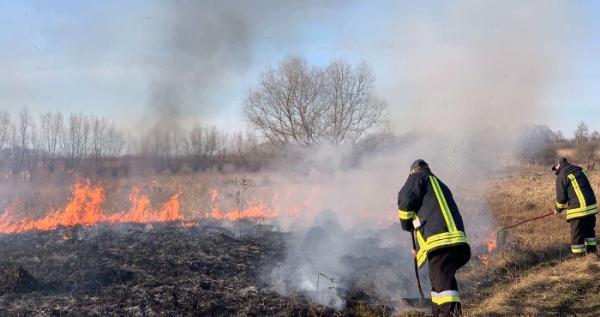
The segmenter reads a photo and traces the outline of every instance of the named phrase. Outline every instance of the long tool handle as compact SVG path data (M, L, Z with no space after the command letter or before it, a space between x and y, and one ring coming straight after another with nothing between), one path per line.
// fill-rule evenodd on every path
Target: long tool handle
M417 259L415 255L414 260L414 267L417 285L421 300L425 299L424 298L424 295L421 284L419 275ZM412 240L413 250L416 250L416 244L415 235L414 231L410 231Z
M555 214L554 212L550 212L543 215L532 218L522 221L518 223L503 227L499 230L503 230L515 227L528 222L544 218L551 216Z

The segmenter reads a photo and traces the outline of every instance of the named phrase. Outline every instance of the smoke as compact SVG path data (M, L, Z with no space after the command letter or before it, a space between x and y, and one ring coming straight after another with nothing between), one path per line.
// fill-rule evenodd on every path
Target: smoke
M389 143L386 151L375 151L352 165L354 150L350 147L323 146L308 151L292 162L282 162L278 175L264 183L294 198L291 209L302 199L300 217L279 218L280 225L292 231L285 261L266 276L275 290L284 294L303 293L320 303L341 308L352 289L362 289L383 298L415 297L409 236L398 228L396 216L396 194L405 181L410 163L419 157L428 161L436 175L452 189L466 223L466 230L473 247L483 244L495 227L485 197L485 189L510 163L520 126L544 116L545 94L555 79L563 74L564 42L569 33L570 13L564 2L546 1L516 2L454 1L446 4L432 2L424 4L425 10L415 10L414 3L396 5L388 10L387 21L376 21L385 26L372 36L383 36L388 48L379 53L385 66L375 68L375 72L384 69L393 76L378 82L390 107L390 127L397 135L408 135L409 143ZM258 52L273 52L282 47L293 50L305 24L338 9L338 2L265 0L259 1L208 1L179 0L161 2L157 14L148 17L157 27L161 40L147 47L152 53L145 57L151 71L147 114L142 118L144 127L160 124L167 130L189 125L191 118L206 118L221 110L228 94L224 90L234 90L256 61ZM302 166L302 173L293 173L298 164Z
M319 1L287 1L267 0L253 1L180 0L164 2L161 14L162 21L161 25L164 29L161 54L149 59L155 70L155 77L152 84L148 112L151 120L174 126L189 125L191 117L208 119L216 113L223 111L223 103L230 102L225 97L236 94L228 94L226 90L236 90L242 78L255 62L256 52L268 48L274 48L280 45L291 45L300 35L300 24L310 18L318 17L326 12L335 2L324 4Z
M564 42L568 31L562 28L568 24L568 11L559 2L493 2L463 1L424 16L410 17L393 17L388 24L388 35L392 48L391 68L397 76L396 80L388 80L384 89L385 98L390 105L391 126L395 133L409 135L410 142L363 157L358 165L348 168L342 164L351 151L343 148L324 146L309 152L302 164L318 167L302 175L301 182L308 188L319 188L319 196L312 198L310 212L304 213L304 228L296 220L293 227L296 233L290 244L286 261L269 276L282 294L301 292L323 304L341 307L353 287L361 287L382 298L393 299L397 308L401 309L400 297L417 297L413 282L410 237L396 226L396 193L404 183L411 162L419 157L429 162L434 173L451 188L465 221L467 234L474 252L493 235L495 226L486 198L488 186L512 164L519 129L544 115L545 95L551 84L563 72ZM323 289L321 273L335 278ZM324 221L320 210L329 210Z
M416 18L399 24L394 46L401 57L395 67L400 78L398 86L391 88L400 94L388 93L388 98L404 105L392 113L394 122L401 123L402 128L427 136L427 140L420 143L436 150L421 154L435 165L452 165L463 171L468 166L483 178L509 152L514 148L518 129L544 116L545 97L553 82L562 75L566 36L568 31L569 10L560 2L514 2L488 3L473 1L463 1L439 14L441 21L424 18ZM464 175L456 175L452 178L458 179Z

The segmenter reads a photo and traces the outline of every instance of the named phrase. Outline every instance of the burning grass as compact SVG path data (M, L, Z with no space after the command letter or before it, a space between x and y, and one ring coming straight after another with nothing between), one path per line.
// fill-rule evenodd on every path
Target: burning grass
M360 241L369 251L348 256L358 274L345 284L349 289L341 289L324 280L325 292L343 292L345 309L332 309L312 303L308 292L283 295L278 290L286 281L274 285L267 277L271 269L285 261L287 256L286 245L289 235L257 222L284 215L291 217L306 209L306 201L319 195L291 199L284 193L256 193L244 186L244 177L230 177L162 179L129 179L118 182L80 180L70 187L71 193L59 186L47 190L63 195L63 201L50 198L45 212L33 212L25 218L25 210L40 210L44 200L52 196L42 191L38 196L15 197L4 203L6 210L0 217L0 231L19 234L0 235L0 275L6 274L11 282L0 295L0 312L25 315L36 312L42 315L156 315L162 313L177 315L195 314L218 315L323 315L390 316L396 299L374 296L373 285L384 281L392 287L399 283L408 296L414 289L413 276L402 276L400 267L410 267L411 263L387 262L377 259L384 254L396 253L399 260L404 249L380 248L376 242L385 239L403 239L397 227ZM591 256L583 261L569 259L569 231L562 216L554 216L511 229L497 242L493 233L484 241L473 243L475 257L459 275L467 316L549 316L575 314L579 316L595 316L599 306L594 296L599 290L597 273L600 264ZM545 170L527 169L493 183L488 200L499 227L542 214L552 208L554 197L554 176ZM401 282L376 272L387 271L391 266ZM591 173L595 189L600 189L599 174ZM423 312L404 312L408 316L423 316ZM128 194L122 199L117 195L125 190ZM273 197L257 201L256 197Z
M208 195L200 195L207 198L208 205L199 206L195 209L183 210L182 191L179 186L167 189L171 194L161 207L156 208L157 203L153 203L151 197L138 185L133 185L129 191L128 204L124 211L113 210L124 206L109 206L105 187L88 179L74 181L70 199L61 207L41 212L42 216L36 218L31 215L41 213L31 211L31 206L22 204L22 199L16 195L0 216L0 233L15 233L36 230L53 230L60 226L92 226L99 223L142 223L184 221L195 221L201 218L209 218L232 221L247 219L269 219L282 216L292 216L297 215L302 205L294 205L287 201L282 201L279 193L275 192L270 195L272 199L265 199L263 194L257 199L253 197L244 197L239 189L234 195L223 193L216 189L212 189ZM155 201L164 189L155 187L151 190ZM192 190L198 186L186 187L188 197L198 194ZM282 203L288 206L284 207Z

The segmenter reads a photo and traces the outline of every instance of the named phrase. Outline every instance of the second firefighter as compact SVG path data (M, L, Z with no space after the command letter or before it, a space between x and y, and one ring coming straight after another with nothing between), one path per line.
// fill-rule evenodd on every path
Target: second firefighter
M595 253L597 249L597 244L595 231L596 215L598 212L595 195L590 183L587 173L580 167L569 163L566 158L561 158L552 168L555 172L557 176L556 183L556 203L555 212L559 213L566 210L566 219L570 225L571 237L571 250L573 254L578 254Z

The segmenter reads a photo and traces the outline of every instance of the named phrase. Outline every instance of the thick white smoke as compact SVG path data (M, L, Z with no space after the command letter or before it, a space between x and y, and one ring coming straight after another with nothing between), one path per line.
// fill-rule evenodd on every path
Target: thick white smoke
M320 197L312 201L311 211L331 210L329 224L322 225L314 213L306 213L304 224L321 224L318 230L300 231L290 246L288 261L272 274L272 278L289 282L279 289L284 293L305 291L315 300L325 304L337 306L343 305L344 289L356 285L361 276L369 276L373 293L384 298L414 297L417 290L413 287L409 235L400 233L398 227L389 227L396 221L395 206L396 194L405 181L411 161L421 158L429 162L434 173L452 189L466 223L466 230L473 247L481 245L493 234L495 225L485 199L485 186L510 164L519 128L537 119L543 113L546 91L561 72L564 55L563 44L566 33L561 27L567 23L569 15L560 2L494 2L462 1L425 16L390 20L388 37L393 49L392 67L397 75L394 82L383 83L386 97L390 107L392 129L398 134L410 134L410 142L392 149L363 158L359 166L344 168L335 165L347 153L341 148L322 147L307 155L312 165L320 159L319 170L304 175L303 182L320 188ZM317 290L318 273L336 277L336 292ZM358 232L370 232L361 237ZM378 251L388 254L369 254Z

